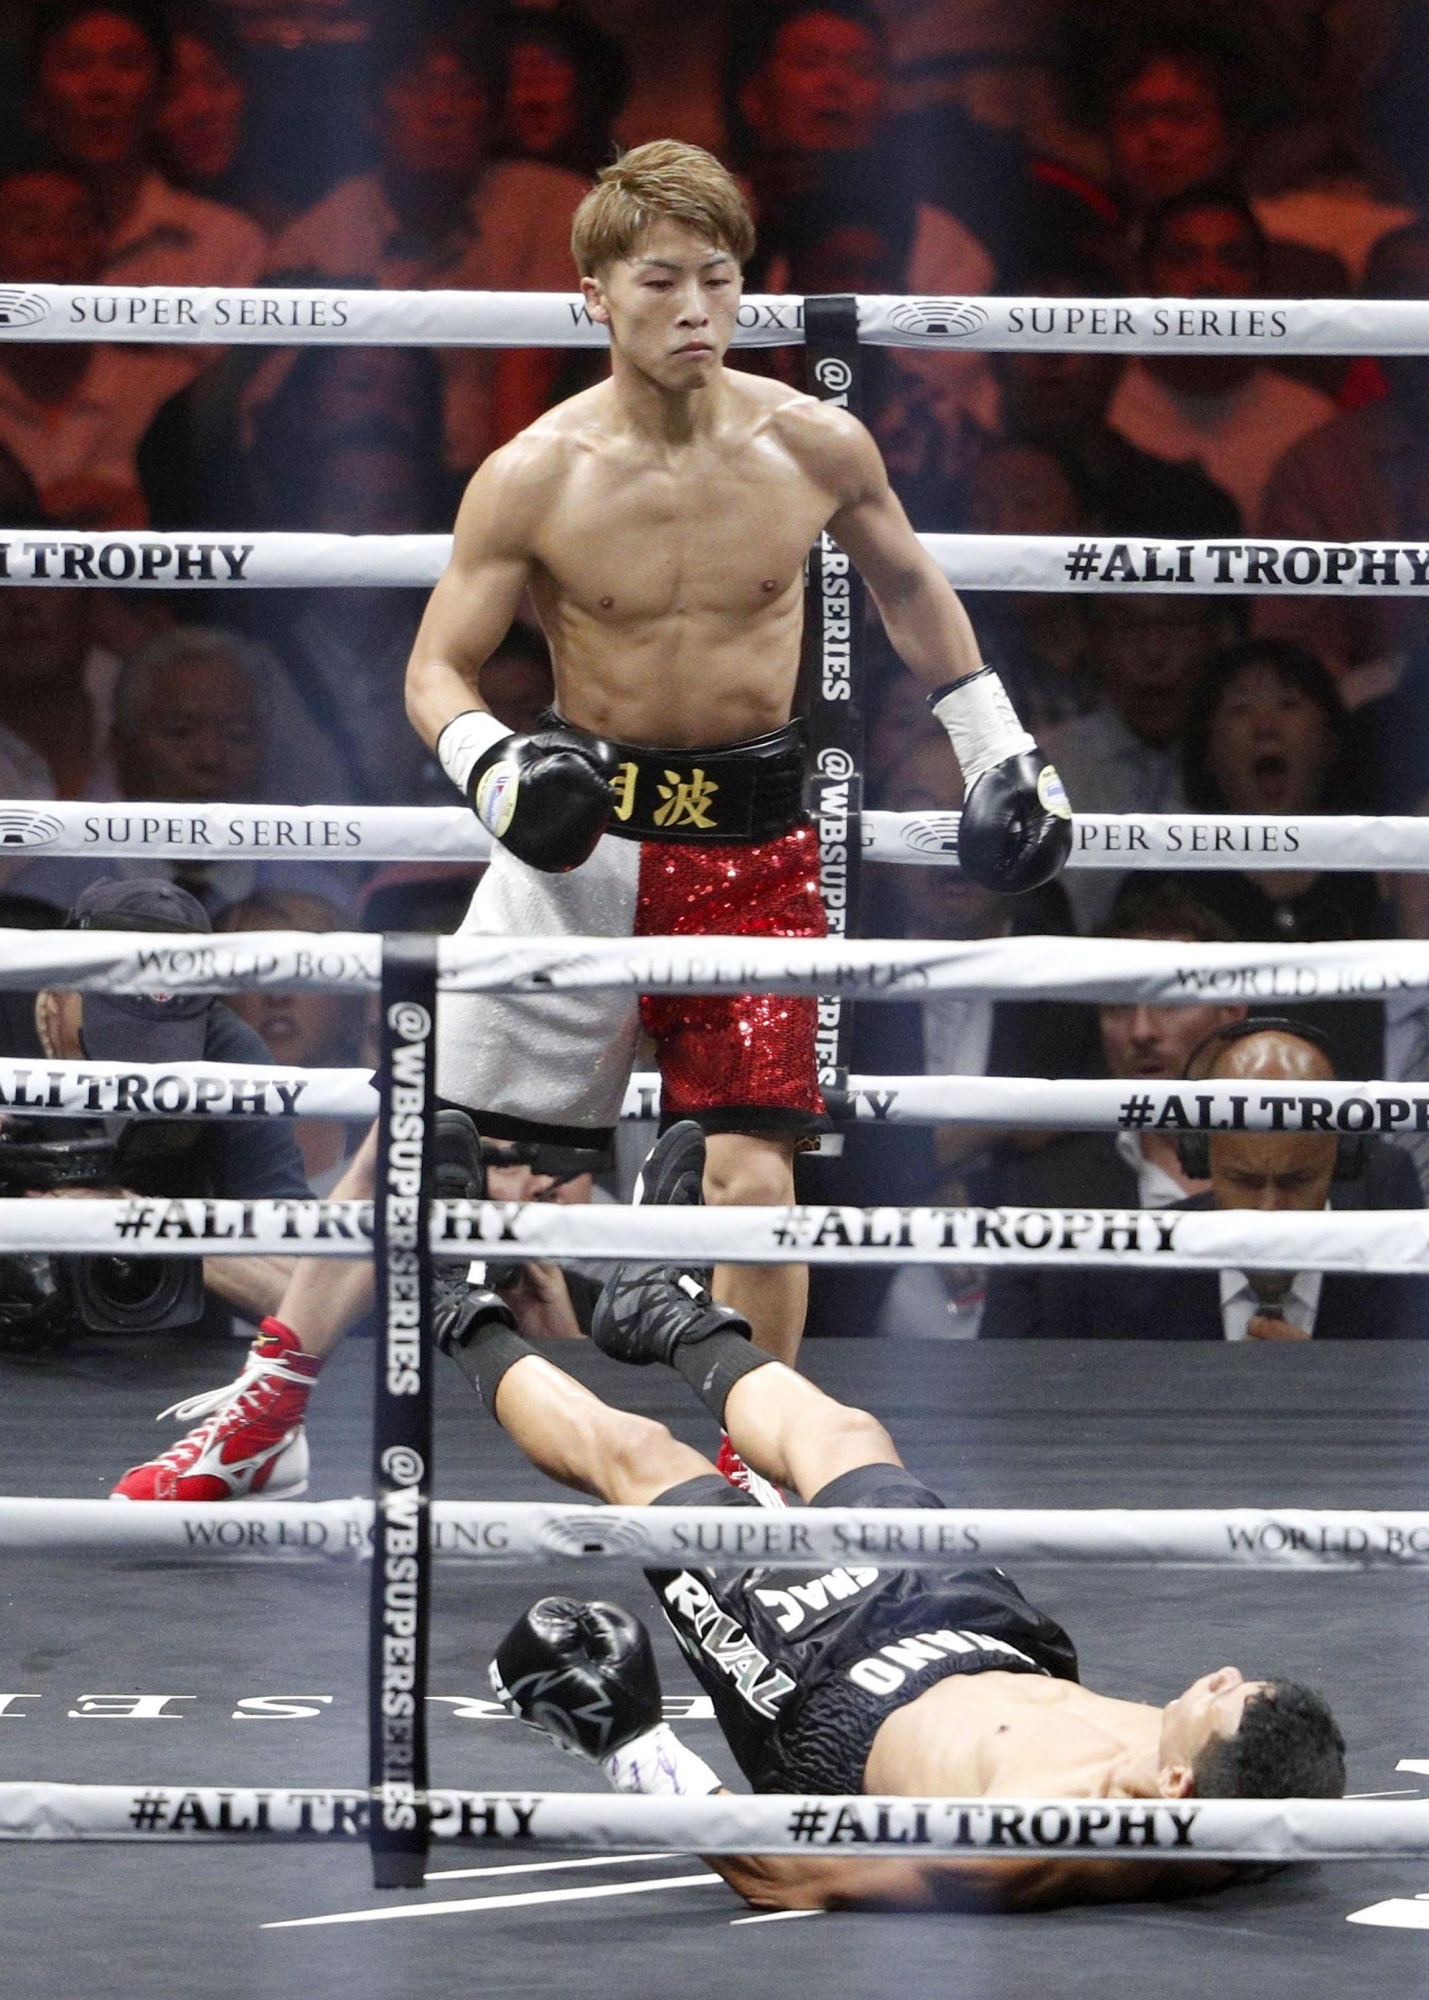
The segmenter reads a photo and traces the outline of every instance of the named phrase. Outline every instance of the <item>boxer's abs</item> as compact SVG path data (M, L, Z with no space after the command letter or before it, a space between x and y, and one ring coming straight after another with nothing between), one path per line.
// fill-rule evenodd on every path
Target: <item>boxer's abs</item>
M1046 1796L1083 1796L1096 1789L1093 1775L1106 1760L1109 1739L1077 1711L1085 1691L1074 1683L993 1670L942 1679L888 1716L878 1728L865 1768L864 1790L872 1794L1004 1797L1033 1792Z

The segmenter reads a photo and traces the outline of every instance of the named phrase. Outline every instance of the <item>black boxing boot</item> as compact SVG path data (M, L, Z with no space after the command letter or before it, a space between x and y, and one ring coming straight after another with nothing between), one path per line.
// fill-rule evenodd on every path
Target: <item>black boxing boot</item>
M615 800L611 785L616 759L609 746L580 732L556 727L525 736L508 731L486 711L470 710L455 717L443 728L436 745L438 760L468 798L481 824L517 858L542 872L570 872L589 858L609 821Z
M670 1126L658 1139L645 1158L634 1185L632 1205L664 1205L687 1206L704 1205L703 1180L706 1156L705 1132L694 1120L683 1119ZM713 1275L711 1267L691 1267L691 1274L702 1288L709 1290Z
M695 1120L685 1119L673 1124L661 1134L645 1158L636 1181L632 1198L634 1205L703 1205L703 1180L706 1152L705 1133Z
M678 1371L722 1425L727 1397L738 1380L775 1359L752 1346L750 1323L733 1309L713 1302L691 1273L674 1267L620 1266L605 1283L591 1323L591 1340L611 1357L637 1366L661 1361Z
M715 1304L693 1273L676 1266L630 1265L619 1266L605 1282L592 1317L591 1338L607 1355L631 1365L646 1366L658 1361L674 1367L677 1350L683 1345L704 1340L726 1331L748 1341L752 1331L747 1320L730 1308Z
M514 1362L535 1351L519 1333L513 1309L488 1285L474 1284L469 1280L470 1258L436 1259L433 1263L433 1338L439 1350L453 1359L475 1388L488 1410L494 1414L495 1395L502 1376ZM436 1199L479 1201L485 1196L485 1177L480 1138L470 1113L450 1107L439 1110L435 1121L433 1191Z
M929 706L946 729L963 773L965 796L959 825L958 858L961 869L979 885L1003 894L1021 894L1054 878L1065 864L1072 844L1071 808L1059 776L1019 720L996 673L985 667L930 694Z

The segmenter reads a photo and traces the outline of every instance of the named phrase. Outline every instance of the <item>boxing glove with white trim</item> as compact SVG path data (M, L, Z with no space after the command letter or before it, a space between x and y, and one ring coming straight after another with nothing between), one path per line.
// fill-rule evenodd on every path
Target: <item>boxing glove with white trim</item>
M962 771L965 793L958 834L958 860L963 871L979 885L1004 894L1018 894L1042 885L1060 872L1072 848L1071 808L1057 772L1022 725L995 671L986 667L938 689L928 697L930 709L946 729Z
M567 873L588 859L609 822L615 798L610 783L617 760L607 744L558 726L529 735L513 733L486 711L468 710L454 718L442 729L435 748L442 767L468 798L481 824L517 858L542 872Z

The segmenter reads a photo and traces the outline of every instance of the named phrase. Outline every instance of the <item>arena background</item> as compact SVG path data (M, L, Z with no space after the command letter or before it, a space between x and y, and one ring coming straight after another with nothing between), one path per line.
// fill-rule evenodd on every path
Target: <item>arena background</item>
M1076 0L686 0L490 7L397 0L94 0L53 9L12 0L0 15L0 311L35 286L570 292L569 217L613 149L668 135L708 145L742 177L760 227L749 292L1039 299L1173 298L1253 324L1258 300L1429 301L1429 6L1418 0L1265 0L1256 8ZM1106 853L1019 902L977 890L955 870L867 858L849 930L868 938L995 946L1051 936L1062 968L1099 937L1177 945L1192 969L1227 954L1429 941L1429 621L1411 586L1429 576L1429 353L1059 352L864 346L862 409L921 533L1051 539L1058 568L964 594L984 649ZM168 589L100 549L177 538L220 580L253 534L440 537L483 457L605 366L594 348L139 344L0 340L0 926L47 932L95 879L163 876L199 898L220 931L452 932L481 869L454 832L440 859L331 860L369 808L454 807L455 793L403 717L400 678L426 592L409 581ZM264 1933L261 1925L365 1908L361 1855L52 1848L7 1848L7 1933L17 1995L346 1992L668 1992L678 1977L819 1981L830 1993L1092 1991L1114 1976L1164 1994L1344 1992L1352 1980L1423 1985L1423 1861L1310 1871L1181 1909L980 1922L837 1918L757 1928L682 1855L617 1868L610 1899L451 1912L430 1922ZM1177 1278L948 1263L815 1268L808 1371L886 1416L933 1484L980 1506L1424 1507L1424 1351L1363 1336L1429 1334L1422 1247L1322 1301L1313 1348L1229 1341L1220 1301ZM1331 1079L1371 1081L1379 1178L1332 1197L1346 1209L1422 1209L1429 1162L1429 1009L1370 978L1352 1000L1209 992L1195 1008L949 991L919 1003L854 1003L847 1066L857 1078L1054 1079L1106 1086L1099 1111L1028 1125L1029 1105L905 1124L876 1110L800 1169L808 1202L977 1209L1165 1208L1204 1189L1151 1113L1201 1037L1243 999L1328 1037ZM329 1784L362 1771L362 1585L355 1572L102 1566L9 1551L0 1779ZM1428 1766L1420 1576L1144 1574L1096 1567L1028 1574L1085 1641L1089 1674L1162 1700L1190 1653L1265 1645L1353 1697L1352 1790L1417 1798ZM4 1338L0 1486L15 1496L102 1495L166 1402L232 1370L246 1326L210 1319L198 1333ZM529 1592L517 1576L446 1572L438 1598L433 1761L451 1784L577 1783L483 1708L486 1652ZM342 1115L297 1121L309 1189L328 1193L365 1127L377 1010L358 982L339 994L264 988L233 1003L281 1066L344 1072ZM871 619L864 634L864 807L875 815L943 813L960 799L949 746ZM535 1497L537 1485L446 1381L439 1393L444 1498ZM314 1430L317 1498L364 1489L369 1345L346 1351ZM482 694L504 722L527 727L551 697L545 640L523 618L482 672ZM220 802L243 827L242 858L217 859L125 808L159 799L189 826ZM631 1121L595 1204L624 1201L651 1126ZM1168 845L1169 869L1107 865L1134 820ZM28 993L0 993L0 1061L26 1059ZM803 349L742 347L734 362L803 385ZM1288 588L1351 544L1347 594ZM34 567L67 538L97 555L99 576ZM1149 589L1180 546L1197 545L1196 589ZM1184 866L1195 824L1233 828L1204 870ZM1353 867L1328 854L1352 814L1369 826ZM703 1437L669 1393L640 1384L649 1408ZM631 1400L628 1382L584 1356L603 1392ZM665 1647L671 1702L697 1700ZM697 1710L691 1737L718 1762L716 1731Z

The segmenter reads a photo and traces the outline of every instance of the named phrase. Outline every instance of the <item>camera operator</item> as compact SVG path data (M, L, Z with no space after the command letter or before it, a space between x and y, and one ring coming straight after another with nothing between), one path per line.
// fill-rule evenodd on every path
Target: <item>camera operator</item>
M23 1191L36 1197L97 1198L127 1193L158 1197L301 1198L309 1193L295 1136L287 1123L271 1118L41 1120L7 1116L0 1125L0 1176L7 1192ZM203 995L160 997L47 990L0 995L0 1057L16 1060L78 1060L159 1063L207 1060L267 1066L273 1059L259 1036L220 1001ZM228 1307L254 1323L275 1309L291 1269L291 1259L255 1256L202 1259L202 1297L192 1281L182 1302L181 1268L171 1272L164 1307L151 1315L144 1278L157 1287L164 1277L159 1260L75 1259L56 1262L81 1268L79 1293L70 1285L71 1320L97 1329L192 1325L214 1332L230 1331ZM211 932L210 917L194 896L163 879L104 879L83 890L66 919L66 928L149 932ZM32 1257L0 1259L0 1305L9 1304L12 1326L28 1282L52 1301L45 1325L59 1318L59 1307ZM104 1271L118 1276L119 1313L91 1310L84 1293L105 1290ZM85 1286L84 1269L94 1274L94 1286Z

